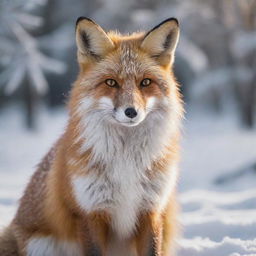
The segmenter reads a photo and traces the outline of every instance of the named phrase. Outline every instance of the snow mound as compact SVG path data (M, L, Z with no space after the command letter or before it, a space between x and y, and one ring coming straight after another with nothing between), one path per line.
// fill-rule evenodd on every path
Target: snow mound
M247 240L235 239L228 237L224 237L222 241L218 242L214 242L208 238L196 237L192 239L183 239L181 242L182 248L179 255L188 256L203 256L207 255L216 256L256 256L256 239L252 240Z
M181 221L184 226L184 236L187 239L182 239L179 241L180 249L179 254L183 256L202 256L208 255L211 256L225 256L256 255L256 241L255 237L256 231L256 211L255 207L256 201L256 190L251 190L229 193L231 192L216 192L204 190L193 190L181 194L180 199L183 208L183 212L181 217Z

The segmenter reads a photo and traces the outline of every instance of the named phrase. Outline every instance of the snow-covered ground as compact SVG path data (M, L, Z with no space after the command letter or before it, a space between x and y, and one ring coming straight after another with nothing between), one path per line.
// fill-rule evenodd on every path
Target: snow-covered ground
M193 109L189 110L184 123L184 135L181 168L181 175L179 185L179 196L182 207L181 222L183 226L183 237L179 242L180 248L178 252L179 256L249 256L256 255L256 172L253 166L256 162L256 130L249 131L240 127L237 121L232 114L212 114ZM25 129L22 124L22 113L18 107L9 107L0 113L0 227L5 226L12 218L17 206L17 201L33 171L35 166L62 132L66 122L66 115L64 109L59 109L49 112L43 108L39 116L39 124L37 130L32 132Z

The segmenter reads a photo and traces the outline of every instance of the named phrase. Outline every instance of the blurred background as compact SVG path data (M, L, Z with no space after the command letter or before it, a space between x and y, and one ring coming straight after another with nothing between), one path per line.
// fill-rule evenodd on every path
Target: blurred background
M68 98L70 87L78 72L74 31L76 18L83 15L92 18L104 28L124 32L150 29L168 17L177 17L181 25L181 36L176 56L175 71L184 97L186 112L183 131L181 171L179 186L182 209L181 221L184 227L184 237L180 242L182 255L234 255L245 255L256 252L255 246L246 251L243 242L255 244L256 231L256 124L256 0L131 0L127 1L105 0L56 0L0 0L0 225L6 224L12 217L17 205L17 200L34 168L53 143L63 131L67 118L65 104ZM239 237L241 244L236 241Z

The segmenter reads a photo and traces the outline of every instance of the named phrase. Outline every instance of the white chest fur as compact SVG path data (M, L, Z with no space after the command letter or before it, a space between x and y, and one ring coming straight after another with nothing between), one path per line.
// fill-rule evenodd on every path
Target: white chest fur
M111 214L112 222L112 227L120 237L126 237L135 229L137 218L140 211L154 209L156 208L160 210L165 204L176 182L176 170L174 169L167 173L166 174L160 173L154 178L150 180L147 176L145 171L141 170L135 169L122 159L122 165L113 166L112 168L107 167L100 176L93 173L85 176L77 176L73 178L73 186L76 199L81 208L88 212L104 210Z
M66 241L61 241L49 236L50 237L39 237L30 239L28 242L26 250L27 252L26 256L45 256L49 255L60 256L81 256L84 254L80 245L74 242Z
M124 237L128 236L135 228L138 215L140 211L155 208L160 208L164 206L170 193L176 182L176 169L172 167L169 171L162 173L163 172L154 173L153 178L149 178L149 172L158 170L151 170L150 166L145 166L142 161L136 161L136 158L144 158L145 149L139 148L130 152L122 151L112 154L112 158L109 164L104 165L104 169L100 170L90 171L90 173L84 176L74 176L72 182L76 199L81 208L88 212L99 210L104 210L110 213L112 218L112 223L113 229L117 232L119 236Z
M157 170L152 170L152 163L164 154L166 143L170 137L170 128L167 121L157 116L150 116L141 125L134 127L124 127L114 126L103 120L101 115L88 115L84 121L84 131L80 136L84 141L81 151L92 150L92 156L89 168L90 172L86 175L72 177L72 184L75 197L80 207L87 212L102 210L109 212L112 220L112 227L120 237L125 237L129 236L136 226L136 222L140 211L159 208L159 210L166 204L168 197L172 190L176 182L176 170L175 166L171 166L166 172L157 172ZM94 165L102 166L100 170L93 170ZM154 171L154 175L149 174Z

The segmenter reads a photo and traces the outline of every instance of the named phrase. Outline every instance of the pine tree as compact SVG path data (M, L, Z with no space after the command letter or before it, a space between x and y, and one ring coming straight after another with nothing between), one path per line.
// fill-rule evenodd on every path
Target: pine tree
M34 13L40 13L40 8L47 4L47 0L1 0L0 5L0 58L0 85L3 89L6 95L12 95L19 87L23 93L23 98L26 108L26 122L28 127L30 128L34 127L34 119L37 106L39 101L48 91L48 83L45 74L46 72L63 73L65 70L65 64L60 61L45 55L40 49L37 38L33 34L34 31L42 26L44 21L42 17Z

